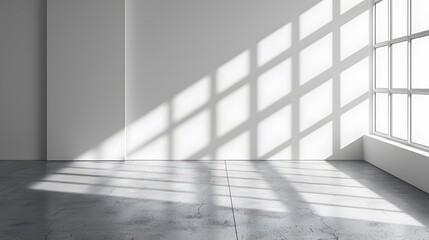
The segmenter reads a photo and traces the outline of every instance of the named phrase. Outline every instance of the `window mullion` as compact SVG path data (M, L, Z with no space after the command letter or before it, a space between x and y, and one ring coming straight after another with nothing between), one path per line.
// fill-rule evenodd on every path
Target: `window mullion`
M392 0L388 0L387 5L388 3L388 56L388 133L389 137L392 137L392 107L392 91L391 93L392 87L392 46L391 42L392 38Z
M408 90L407 113L407 140L408 144L411 144L411 119L411 103L412 99L411 92L411 44L411 38L409 37L407 41L407 51L408 49L407 56L407 86ZM411 32L411 0L407 0L407 35L410 36Z

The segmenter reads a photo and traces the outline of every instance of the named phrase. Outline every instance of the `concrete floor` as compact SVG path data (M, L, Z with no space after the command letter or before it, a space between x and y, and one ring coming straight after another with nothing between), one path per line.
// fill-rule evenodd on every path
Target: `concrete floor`
M22 162L2 161L0 165L0 239L136 239L333 239L429 239L429 195L362 161L338 161L332 162L308 161L302 162L284 161L228 161L206 162L202 161L180 162L167 161L125 162Z

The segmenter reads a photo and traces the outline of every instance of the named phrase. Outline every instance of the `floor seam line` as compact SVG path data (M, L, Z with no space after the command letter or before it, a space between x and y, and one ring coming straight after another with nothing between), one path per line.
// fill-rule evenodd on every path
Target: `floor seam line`
M230 185L229 178L228 170L226 160L224 160L225 167L226 173L227 181L229 192L231 207L233 219L235 232L236 236L236 239L238 240L238 235L236 221L235 217L234 208L232 197L231 189Z

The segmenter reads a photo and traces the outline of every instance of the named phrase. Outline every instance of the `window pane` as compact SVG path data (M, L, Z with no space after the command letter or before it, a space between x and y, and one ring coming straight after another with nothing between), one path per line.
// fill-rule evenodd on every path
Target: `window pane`
M428 109L429 103L429 95L412 95L411 103L412 105L411 125L412 131L412 142L427 146L429 146L429 113Z
M396 44L392 45L392 88L407 88L407 42L403 42Z
M375 131L381 133L388 134L388 94L386 93L376 93L375 98L376 105L376 109L375 113L376 121Z
M411 13L412 21L411 19L412 27L412 33L415 33L420 32L425 30L429 30L429 19L428 15L429 9L429 1L427 0L412 0L411 3Z
M392 38L402 37L403 36L407 35L407 0L392 0Z
M429 88L429 64L428 66L429 60L429 37L418 38L412 41L412 46L411 77L412 81L411 84L412 88Z
M408 95L406 94L393 94L392 97L392 136L407 140L407 121L408 116L407 111L407 101Z
M375 52L376 58L376 70L375 68L376 74L376 88L388 88L388 47L380 47L382 48L377 48Z
M382 42L388 40L388 0L384 0L376 4L375 8L376 20L375 18L376 24L376 28L375 35L376 43Z

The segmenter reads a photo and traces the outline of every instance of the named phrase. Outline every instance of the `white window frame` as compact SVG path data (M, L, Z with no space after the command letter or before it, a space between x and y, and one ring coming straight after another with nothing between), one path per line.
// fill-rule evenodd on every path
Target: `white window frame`
M408 21L407 26L407 34L408 35L392 39L392 0L374 0L372 6L373 18L372 56L373 56L372 67L372 87L371 91L372 107L372 122L371 133L375 135L414 147L422 150L429 151L429 146L425 146L411 141L412 138L411 133L411 116L411 106L412 96L417 94L420 95L429 95L429 89L412 89L411 82L411 56L412 40L422 37L426 37L429 36L429 30L411 34L411 4L412 0L407 0L407 17ZM402 42L407 42L408 59L407 60L407 88L392 88L392 45ZM407 140L395 137L392 134L392 94L406 94L408 99L407 104ZM388 47L388 88L376 88L376 59L375 50L381 47ZM375 93L388 93L388 134L381 133L376 131L376 102ZM389 40L377 43L375 42L376 34L376 5L383 1L388 1L388 39Z

